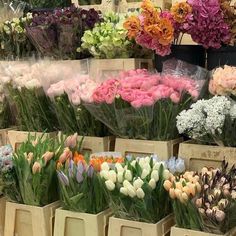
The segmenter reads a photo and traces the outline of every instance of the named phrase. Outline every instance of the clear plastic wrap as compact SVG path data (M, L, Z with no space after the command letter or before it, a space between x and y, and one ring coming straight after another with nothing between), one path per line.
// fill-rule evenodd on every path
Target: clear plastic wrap
M163 75L150 73L145 70L140 70L123 72L118 76L114 76L100 84L93 94L92 98L92 102L85 104L86 108L98 119L104 123L116 135L125 138L149 139L154 140L170 140L178 137L178 132L176 126L176 118L179 112L189 107L192 102L198 98L203 87L203 81L206 81L206 74L202 73L200 77L197 73L195 77L192 73L190 78L187 65L180 75L174 70L161 74Z

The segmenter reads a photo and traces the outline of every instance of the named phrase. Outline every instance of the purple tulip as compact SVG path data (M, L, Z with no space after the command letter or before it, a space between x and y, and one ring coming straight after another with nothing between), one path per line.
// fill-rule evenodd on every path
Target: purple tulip
M69 180L67 176L61 171L57 171L57 174L60 181L64 186L69 186Z
M82 183L84 179L83 174L80 174L82 173L77 170L76 179L78 183Z
M84 173L86 169L85 168L84 164L82 162L78 162L77 167L77 171L81 173L82 175Z
M94 169L92 165L91 164L88 168L87 173L88 177L91 178L92 178L94 173Z

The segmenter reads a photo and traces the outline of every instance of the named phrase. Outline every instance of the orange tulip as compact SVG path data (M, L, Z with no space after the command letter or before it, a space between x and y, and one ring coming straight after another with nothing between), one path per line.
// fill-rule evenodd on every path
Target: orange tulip
M86 164L85 160L83 155L78 153L79 152L75 152L73 158L74 163L76 164L80 162L83 162L81 163Z

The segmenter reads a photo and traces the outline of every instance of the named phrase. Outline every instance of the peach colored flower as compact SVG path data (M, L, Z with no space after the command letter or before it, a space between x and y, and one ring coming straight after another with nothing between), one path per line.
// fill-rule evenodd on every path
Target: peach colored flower
M192 11L192 7L186 2L181 2L174 4L171 8L171 13L173 16L173 17L176 22L181 23L185 22L187 15L191 13Z
M128 31L127 35L129 39L131 39L135 38L140 31L141 30L141 26L139 18L135 16L130 16L124 23L123 25L126 30Z
M160 18L160 21L158 25L159 26L160 38L158 40L160 44L164 45L168 46L167 45L171 44L172 40L173 42L174 36L174 28L170 20L166 18L162 18L161 20Z
M48 162L49 161L50 161L54 155L54 152L50 152L48 150L45 154L44 153L42 157L44 160L46 165Z
M39 162L35 162L32 167L32 172L33 174L40 173L41 169L41 164Z
M63 164L64 163L65 163L67 159L72 158L72 153L68 147L64 149L64 151L59 158L59 162Z

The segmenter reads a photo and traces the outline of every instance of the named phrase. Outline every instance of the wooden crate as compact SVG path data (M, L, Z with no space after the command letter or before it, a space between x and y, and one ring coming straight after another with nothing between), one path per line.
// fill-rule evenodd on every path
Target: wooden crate
M100 77L104 78L105 77L111 75L117 74L121 71L131 70L136 69L144 69L153 70L153 63L152 59L140 59L131 58L127 59L92 59L87 62L89 63L88 68L90 77L94 79L94 80L99 79L100 82Z
M116 9L114 0L101 0L101 4L91 5L81 5L79 4L79 0L73 0L71 1L76 7L80 7L84 9L88 10L92 8L93 8L98 11L102 11L100 12L104 13L108 11L115 11Z
M38 207L20 204L8 202L6 204L6 208L4 236L52 236L53 232L55 213L56 208L60 207L60 202L58 201L43 207Z
M212 233L208 233L197 231L186 229L184 229L176 227L172 227L171 230L171 236L218 236L216 235L221 236L236 236L236 228L235 228L231 231L223 235L224 234L218 235L217 233L217 235Z
M2 196L0 198L0 236L3 236L4 231L5 217L6 200L6 198Z
M226 147L214 146L197 144L192 141L187 141L182 143L181 143L179 147L179 152L178 156L184 159L185 161L186 169L196 171L200 171L204 166L217 168L221 166L222 161L224 160L228 162L230 166L236 163L236 148Z
M173 156L177 156L179 143L182 142L182 138L177 139L168 141L158 141L144 140L126 139L116 138L115 147L115 151L117 152L121 152L121 156L132 155L136 157L139 156L144 156L152 154L157 154L158 157L162 160L166 160L171 157Z
M8 128L6 129L0 129L0 146L6 146L4 145L8 144L8 131L12 129Z
M56 227L54 229L54 236L105 236L107 235L108 223L109 216L111 215L111 211L107 210L98 214L94 215L92 214L80 213L69 211L61 209L57 209L56 212L55 223Z
M120 0L117 9L117 11L121 13L131 12L137 10L141 7L142 0ZM159 7L163 9L170 9L172 5L172 0L152 0L152 1L156 7Z
M40 132L29 132L25 131L9 130L8 133L8 138L9 142L12 146L14 151L18 149L21 144L27 140L29 134L33 136L40 137L44 133ZM52 132L50 133L45 133L45 138L48 134L49 136L50 137L55 137L57 134L57 132Z
M98 152L114 151L115 139L115 137L114 136L100 137L93 137L85 136L83 141L82 148L83 152L90 154ZM79 141L82 137L83 136L78 136Z
M125 220L113 217L111 217L109 221L108 236L166 236L170 235L170 231L171 227L175 224L173 215L169 215L157 223L156 224L152 224L140 222Z

